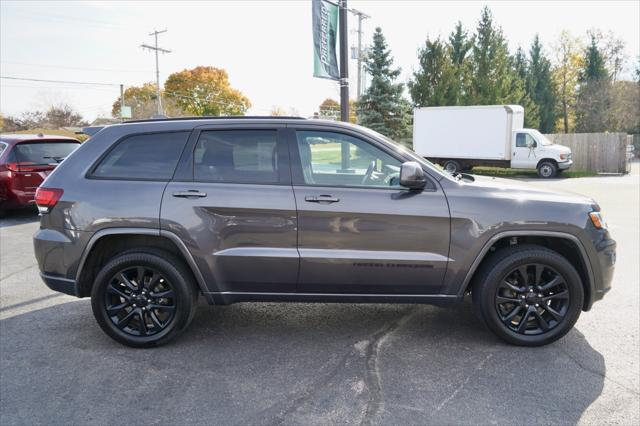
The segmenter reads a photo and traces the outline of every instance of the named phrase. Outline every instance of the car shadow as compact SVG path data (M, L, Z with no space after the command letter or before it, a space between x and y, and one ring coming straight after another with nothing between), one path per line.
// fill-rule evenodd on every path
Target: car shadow
M12 210L5 212L3 217L0 217L0 228L4 228L17 225L36 222L40 219L36 208L30 208L26 208L17 210Z
M103 334L93 319L89 300L84 299L12 316L0 321L2 338L0 400L3 423L129 423L133 417L145 423L209 423L242 424L290 423L453 424L574 424L602 391L605 372L605 360L576 329L558 342L541 348L522 348L504 344L487 331L470 312L468 303L449 308L419 305L296 304L248 303L216 307L200 306L188 331L168 345L148 350L135 350L116 343Z

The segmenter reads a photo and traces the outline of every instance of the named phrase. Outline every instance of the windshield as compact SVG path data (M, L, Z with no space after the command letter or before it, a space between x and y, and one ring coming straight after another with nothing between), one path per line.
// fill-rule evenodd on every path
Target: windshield
M553 143L537 130L533 129L531 132L534 136L535 138L541 145L546 146L553 145Z
M36 165L42 165L55 164L59 163L78 147L80 143L72 142L29 142L17 144L14 149L15 155L18 162L30 163Z
M410 149L398 143L384 135L365 127L357 126L362 130L378 138L383 140L393 146L397 151L410 156L413 160L435 172L439 176L444 176L450 179L453 178L447 174L442 172L438 167L429 161L424 158L420 156Z

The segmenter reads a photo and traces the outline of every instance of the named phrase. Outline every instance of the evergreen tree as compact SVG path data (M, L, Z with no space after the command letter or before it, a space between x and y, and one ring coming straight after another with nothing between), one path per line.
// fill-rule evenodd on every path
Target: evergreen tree
M511 95L509 101L511 103L523 106L525 111L524 116L524 126L528 128L538 128L540 123L539 110L538 105L535 104L527 92L526 87L529 72L526 55L522 48L518 48L515 54L510 60L511 66Z
M439 39L432 41L427 39L424 47L419 50L419 70L414 72L412 80L408 83L409 91L414 107L456 105L455 101L451 102L452 92L458 88L458 84L455 80L455 75L449 52L449 47Z
M395 82L401 71L399 68L392 68L393 61L384 36L380 28L376 28L373 38L373 45L365 62L365 68L371 77L370 84L359 102L359 123L394 139L400 139L408 136L411 131L411 111L409 102L403 98L404 84Z
M580 76L580 81L584 83L608 79L609 75L605 66L604 56L598 45L596 36L592 33L591 37L591 41L585 52L585 64Z
M470 65L469 54L473 45L473 40L470 40L466 32L463 28L461 22L458 22L454 30L449 36L450 54L451 62L453 67L454 79L454 84L451 85L447 96L447 105L459 105L464 103L469 83Z
M556 114L555 106L556 102L556 95L552 81L550 61L544 55L538 34L536 35L532 44L530 51L530 60L527 74L526 89L527 94L538 107L539 121L539 130L544 133L549 133L553 132L555 128Z
M580 84L576 106L576 131L581 132L602 132L607 130L611 127L612 113L612 97L610 76L605 66L604 56L598 45L598 41L595 35L592 34L590 43L585 50L584 59L584 67L581 72L579 80Z

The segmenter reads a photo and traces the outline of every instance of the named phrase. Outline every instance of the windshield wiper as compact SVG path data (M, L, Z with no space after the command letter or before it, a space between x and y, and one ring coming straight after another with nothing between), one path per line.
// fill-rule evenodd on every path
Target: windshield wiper
M60 163L67 157L59 156L44 156L43 159L52 159L58 163Z

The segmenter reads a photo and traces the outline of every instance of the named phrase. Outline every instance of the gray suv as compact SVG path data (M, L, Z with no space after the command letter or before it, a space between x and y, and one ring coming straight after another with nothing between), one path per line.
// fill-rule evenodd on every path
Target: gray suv
M408 150L363 126L300 118L232 118L172 119L131 122L103 127L55 169L39 189L36 200L41 213L41 225L33 241L43 280L51 289L79 297L90 297L95 318L103 330L118 342L139 348L163 344L178 335L191 321L199 294L212 306L251 301L448 304L461 301L470 293L478 318L499 337L515 345L536 346L553 342L571 330L582 310L586 311L611 288L616 246L593 199L571 194L555 193L499 179L465 175L450 176Z

